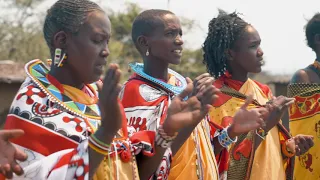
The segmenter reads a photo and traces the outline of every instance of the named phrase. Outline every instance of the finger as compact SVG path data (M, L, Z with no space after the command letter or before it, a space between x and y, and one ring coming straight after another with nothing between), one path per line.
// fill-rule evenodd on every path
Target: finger
M285 104L286 107L288 107L292 104L294 104L295 100L292 100L286 103Z
M305 136L305 138L309 147L313 147L314 145L313 136Z
M108 94L111 88L111 86L115 72L116 70L114 64L110 64L103 81L103 88L102 86L100 95L102 95L104 97L108 96L110 94Z
M118 95L121 89L122 85L120 83L121 75L122 73L120 69L116 69L118 70L115 72L113 84L110 85L113 87L115 87L111 90L110 94L111 93L113 94L113 98L115 93L118 98Z
M22 136L24 133L24 131L20 129L12 129L10 130L1 130L0 133L0 137L3 137L4 140L7 140L12 138L16 138Z
M296 145L295 148L296 155L299 156L301 155L301 151L298 145Z
M188 96L188 95L192 93L193 87L193 83L191 79L187 77L186 79L187 83L187 86L177 97L181 99L182 100Z
M212 104L214 96L214 90L213 88L215 87L211 86L208 86L204 91L204 92L201 98L200 97L202 105L208 104Z
M101 94L103 86L103 85L102 81L97 81L99 82L96 82L98 92L100 93L98 94Z
M14 162L11 164L12 170L13 172L19 176L23 174L24 172L20 165L18 163Z
M4 173L7 178L10 179L13 177L13 174L11 170L11 166L9 164L5 164L3 167L3 168L5 172L6 173Z
M202 74L199 76L195 78L195 82L197 82L206 77L211 77L209 73L205 73L203 74Z
M247 97L244 104L241 106L241 109L245 109L249 106L248 105L252 103L253 99L253 95L251 95L247 96Z
M197 82L197 85L201 85L199 86L206 85L212 85L212 84L214 80L214 78L212 77L208 77L204 78Z
M108 80L104 86L106 86L105 91L104 89L103 93L106 93L106 95L112 96L113 92L115 89L120 80L121 75L121 71L119 70L117 66L114 67L116 68L112 70L112 72L108 78Z
M28 157L27 154L20 150L16 148L16 150L14 156L15 159L21 161L23 161L27 160Z

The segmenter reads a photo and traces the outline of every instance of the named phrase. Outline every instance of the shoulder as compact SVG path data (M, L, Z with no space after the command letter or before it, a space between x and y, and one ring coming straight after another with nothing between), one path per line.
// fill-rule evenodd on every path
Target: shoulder
M306 69L301 69L297 71L296 71L293 76L290 82L290 84L295 83L311 83L311 78L309 78L315 74L313 71Z

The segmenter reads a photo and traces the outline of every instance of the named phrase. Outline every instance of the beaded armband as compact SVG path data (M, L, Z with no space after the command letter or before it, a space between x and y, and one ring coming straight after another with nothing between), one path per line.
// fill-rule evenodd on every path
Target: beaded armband
M90 148L99 153L103 155L108 155L111 150L111 145L106 144L101 141L92 134L88 139L89 140L89 144L88 142Z
M218 136L218 140L221 146L223 146L225 148L229 147L231 144L237 142L237 136L234 140L229 137L228 133L227 129L228 131L229 126L220 131L220 134Z
M268 132L261 128L260 128L255 131L256 135L258 135L261 139L265 140L266 135L267 137Z
M167 148L172 146L171 145L173 141L176 137L178 133L174 133L176 134L173 136L169 136L165 133L162 125L160 125L156 134L156 140L155 140L157 145L163 148Z

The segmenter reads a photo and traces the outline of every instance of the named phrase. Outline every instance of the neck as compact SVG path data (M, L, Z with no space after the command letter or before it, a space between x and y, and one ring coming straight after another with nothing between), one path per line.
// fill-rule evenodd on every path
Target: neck
M164 63L160 60L151 60L144 57L143 62L144 60L144 72L149 75L153 77L158 79L162 79L166 81L168 80L168 63Z
M76 78L76 74L71 72L70 68L66 67L68 65L65 65L65 66L57 68L58 67L51 67L51 70L49 72L50 75L57 79L58 82L62 84L67 85L80 89L82 89L84 84L81 82Z
M231 71L232 73L232 79L235 80L243 82L247 81L248 77L248 72L238 66L232 67L232 64L231 67L232 69L236 69L236 71Z

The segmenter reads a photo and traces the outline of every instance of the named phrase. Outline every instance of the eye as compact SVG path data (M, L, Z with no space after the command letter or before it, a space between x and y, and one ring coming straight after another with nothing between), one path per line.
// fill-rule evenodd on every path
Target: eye
M93 41L95 44L99 44L103 43L104 40L102 38L100 39L94 39Z
M171 36L175 35L174 34L174 32L170 32L172 31L168 32L167 31L166 35Z

